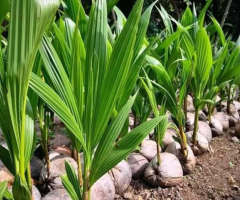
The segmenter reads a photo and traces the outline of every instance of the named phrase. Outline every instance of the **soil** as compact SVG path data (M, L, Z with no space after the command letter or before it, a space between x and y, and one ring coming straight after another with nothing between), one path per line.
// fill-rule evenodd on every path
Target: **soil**
M193 173L184 177L184 181L178 186L170 188L151 188L142 180L132 181L130 186L124 194L123 196L117 195L115 196L115 200L131 199L134 200L209 200L220 200L224 199L229 200L240 200L240 143L233 142L231 139L234 135L234 131L230 129L220 137L214 138L211 142L211 152L198 157L197 158L197 165Z

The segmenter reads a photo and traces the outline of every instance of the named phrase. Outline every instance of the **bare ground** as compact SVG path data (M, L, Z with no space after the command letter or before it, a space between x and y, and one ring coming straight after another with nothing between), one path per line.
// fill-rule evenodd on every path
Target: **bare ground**
M208 153L197 158L197 165L195 170L192 174L185 176L183 182L179 186L170 188L151 188L147 186L144 180L140 180L132 181L131 186L127 190L123 196L117 195L116 196L115 200L131 199L136 200L211 200L220 200L224 199L229 200L240 200L240 143L233 142L231 139L233 136L233 130L230 130L223 135L219 137L215 138L211 141L211 153Z

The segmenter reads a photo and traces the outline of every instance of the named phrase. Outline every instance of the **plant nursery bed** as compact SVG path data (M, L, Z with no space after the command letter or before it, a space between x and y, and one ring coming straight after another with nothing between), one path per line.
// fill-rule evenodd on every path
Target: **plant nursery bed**
M205 200L209 199L218 200L224 199L231 200L240 200L240 142L235 142L232 140L233 134L233 130L229 129L225 134L219 137L214 138L211 142L211 152L197 157L197 165L194 172L192 174L184 176L183 182L179 185L175 187L167 188L151 188L142 180L133 180L130 187L126 191L123 196L116 196L115 200L129 199L138 200L166 200Z

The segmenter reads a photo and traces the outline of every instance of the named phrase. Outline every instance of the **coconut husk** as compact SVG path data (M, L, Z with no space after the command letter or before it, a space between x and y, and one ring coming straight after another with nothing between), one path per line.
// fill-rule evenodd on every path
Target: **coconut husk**
M44 166L44 164L38 157L34 156L33 156L30 162L31 168L31 177L36 180L39 180L39 178L41 171Z
M215 118L219 120L223 127L223 130L227 130L229 127L229 116L223 112L219 112L215 114L214 117Z
M159 166L157 161L157 157L156 157L151 161L146 169L144 176L145 180L152 186L156 187L160 186L161 187L168 187L175 186L182 182L183 178L183 171L180 163L178 159L175 155L169 153L163 152L165 153L161 153L161 163Z
M209 145L208 141L205 136L198 132L197 135L197 144L195 145L193 145L192 140L193 131L190 131L186 133L187 140L188 144L192 149L193 152L195 156L201 155L209 151Z
M111 171L110 169L109 174L112 179L115 186L116 192L117 193L122 195L129 186L131 182L132 178L132 172L130 167L128 163L124 160L117 164Z
M162 141L164 149L166 149L170 143L171 144L173 142L174 142L173 136L174 136L178 137L177 136L176 130L175 132L173 129L167 129L164 136L163 141Z
M43 200L71 200L71 199L66 190L64 189L56 189L58 190L54 190L50 192L45 196L41 199Z
M205 136L207 139L209 143L212 139L212 132L210 127L208 123L203 121L199 121L198 124L198 132Z
M150 161L156 156L157 152L157 143L155 141L151 140L144 140L141 145L140 152L146 159ZM160 149L161 149L160 145L159 148Z
M187 147L187 157L185 158L181 150L181 146L178 142L174 141L168 146L165 152L171 153L175 155L179 160L182 166L184 174L189 174L193 172L195 168L196 164L196 159L192 150L190 146L188 144Z
M91 199L96 200L114 200L115 192L115 188L114 184L109 175L110 174L106 174L103 176L92 186L91 191Z
M133 179L137 179L141 178L144 174L145 170L147 167L149 162L148 161L145 157L140 154L134 153L133 153L129 155L127 160L130 167L132 171L132 177Z
M220 121L216 118L212 116L211 119L211 121L210 125L212 132L212 136L215 137L219 136L223 134L223 127Z
M65 161L69 162L69 163L75 170L76 173L78 168L76 161L73 158L65 156L60 155L51 160L51 166L49 174L49 176L48 178L47 167L45 164L44 168L42 168L40 175L39 184L44 187L42 188L47 188L47 186L50 190L63 189L64 187L61 180L60 176L66 173L65 170Z

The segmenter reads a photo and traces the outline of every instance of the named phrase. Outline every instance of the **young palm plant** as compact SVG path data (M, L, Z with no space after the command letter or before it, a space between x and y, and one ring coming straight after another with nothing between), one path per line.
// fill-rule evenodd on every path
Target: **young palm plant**
M3 60L2 50L0 53L0 68L1 86L0 111L0 124L8 149L7 149L0 145L0 156L2 161L9 170L15 177L13 185L13 195L16 200L31 200L31 181L30 166L29 162L33 151L35 142L34 127L33 110L27 95L30 77L36 54L41 40L46 28L50 25L54 18L55 14L60 2L57 0L46 0L42 1L38 0L21 0L19 1L12 1L10 13L11 13L7 47L7 64Z
M137 66L143 62L146 54L149 49L147 48L139 55L134 56L135 48L142 44L142 40L138 40L146 33L137 27L141 27L140 19L143 0L139 0L134 7L123 29L112 46L107 37L108 26L107 21L107 7L106 0L97 0L93 5L88 21L87 27L87 32L83 41L82 33L80 28L81 22L76 21L79 26L75 26L72 43L72 55L70 68L64 66L60 59L49 38L45 37L42 42L40 50L45 69L49 77L51 88L36 75L32 74L30 83L30 87L35 91L60 118L69 130L72 141L76 140L75 147L79 153L82 151L84 156L83 187L81 187L79 196L79 186L82 185L76 183L76 175L74 179L67 173L69 182L63 181L65 186L71 197L88 200L91 198L91 188L94 183L129 154L146 136L153 128L166 118L166 116L161 116L142 124L123 137L115 143L123 127L136 95L135 95L128 101L132 91L127 90L123 91L131 78L130 83L139 75L131 72L137 69L132 66ZM117 102L122 95L127 98L122 106Z
M155 75L155 81L150 82L149 78L148 81L148 88L146 83L145 83L142 78L142 82L145 88L148 92L146 93L150 94L150 88L154 88L150 85L153 85L158 93L160 92L163 95L159 96L158 94L158 98L161 98L160 102L165 102L163 105L166 109L170 111L173 116L177 121L177 124L178 128L175 128L179 134L179 142L181 146L181 152L185 160L188 154L187 149L187 142L186 137L184 131L184 114L182 109L183 107L184 99L186 95L187 83L188 83L191 76L191 68L190 64L186 61L182 61L182 63L184 63L181 73L179 85L179 95L178 95L176 90L174 89L176 88L171 81L171 80L166 70L160 63L157 65L151 65L151 67ZM152 99L155 99L154 95L154 91L152 91ZM154 115L156 113L156 109L155 108ZM151 100L154 102L156 101Z

